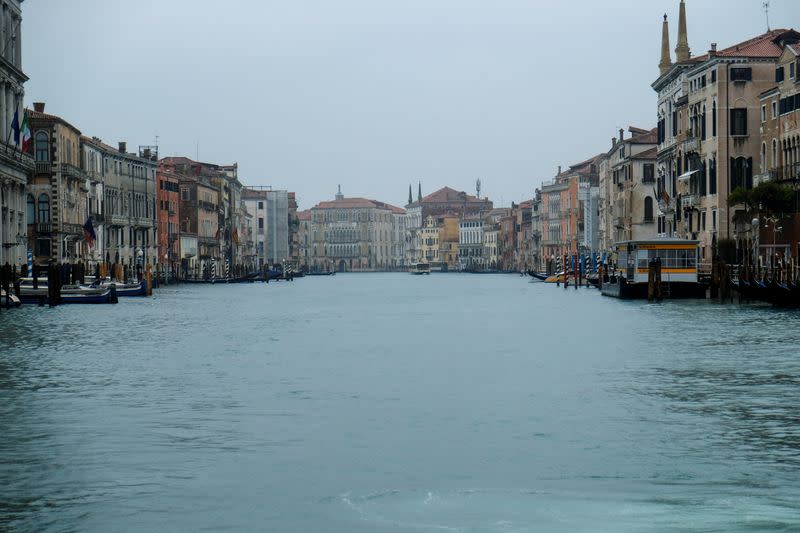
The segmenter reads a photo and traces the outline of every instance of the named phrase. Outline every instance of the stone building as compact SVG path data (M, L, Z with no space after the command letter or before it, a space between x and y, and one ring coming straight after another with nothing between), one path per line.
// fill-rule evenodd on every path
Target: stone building
M154 265L162 262L158 250L158 212L156 179L157 155L153 148L148 147L137 153L128 153L126 142L120 142L116 148L102 142L99 138L82 136L81 141L82 166L86 177L88 206L97 238L95 244L86 256L90 264L96 262L121 263L130 268L131 274L142 269L147 264Z
M80 165L80 131L61 117L44 113L45 103L34 103L34 110L28 112L33 142L31 147L36 163L35 171L29 183L28 192L28 212L37 223L28 226L28 237L35 264L45 264L51 261L61 262L76 261L87 252L83 234L83 226L87 217L87 183L86 176Z
M742 206L728 206L728 195L738 187L748 189L754 186L754 176L760 172L762 153L771 155L771 146L763 144L760 126L771 112L762 96L776 85L776 66L785 55L786 47L797 43L800 36L795 30L776 29L720 50L712 43L707 53L692 58L686 43L686 7L681 3L676 63L672 64L669 57L667 23L663 24L660 76L652 85L659 95L658 112L658 193L660 201L659 233L699 239L701 267L709 268L718 239L733 239L749 227L737 222L744 210Z
M168 272L170 277L178 276L180 261L180 190L179 186L180 176L160 164L156 174L158 183L157 194L158 220L158 252L159 262L163 267L164 271Z
M302 271L310 271L312 263L313 244L312 214L311 210L304 210L297 213L298 225L298 264Z
M395 268L393 252L394 248L393 240L397 235L394 225L398 216L406 214L402 209L379 201L363 198L345 198L339 189L333 201L320 202L311 209L314 238L314 252L311 266L312 270L325 270L333 268L339 271L369 271L390 270Z
M26 245L35 245L31 238L36 232L36 200L26 192L27 182L35 167L31 153L22 150L24 141L21 136L15 139L11 129L15 111L20 127L24 121L26 112L23 108L24 84L28 79L22 70L21 13L21 0L10 0L3 3L3 8L0 12L0 43L4 43L0 53L2 57L0 64L0 142L3 146L0 150L0 264L20 265L26 263Z

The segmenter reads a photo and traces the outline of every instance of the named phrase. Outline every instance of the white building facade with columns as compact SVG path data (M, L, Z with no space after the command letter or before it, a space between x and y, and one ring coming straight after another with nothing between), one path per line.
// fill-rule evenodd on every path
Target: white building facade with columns
M34 168L33 158L21 151L22 138L18 145L15 141L12 126L14 112L18 112L18 123L22 125L24 112L23 105L24 90L23 86L28 78L22 71L21 60L21 0L1 0L0 5L0 146L0 208L0 264L20 265L26 263L27 224L26 215L26 188L28 176Z

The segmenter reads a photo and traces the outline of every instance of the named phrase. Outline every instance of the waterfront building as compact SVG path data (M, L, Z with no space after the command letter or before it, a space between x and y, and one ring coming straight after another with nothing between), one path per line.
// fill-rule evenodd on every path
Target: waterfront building
M439 259L443 270L457 270L459 258L459 218L454 215L443 215L437 219L439 250Z
M168 170L163 165L159 165L156 175L158 185L157 194L158 216L158 253L159 261L172 278L177 276L180 262L180 213L179 208L180 202L179 175Z
M162 262L159 255L157 230L158 216L156 175L157 165L157 149L153 147L140 147L139 154L127 153L127 143L119 142L116 148L106 144L96 137L81 136L80 140L82 165L85 174L89 215L92 219L96 236L95 243L83 257L91 264L95 262L120 263L131 268L131 272L140 271L148 264L153 265Z
M392 240L398 234L393 226L397 215L405 215L404 210L386 203L364 198L345 198L340 187L334 200L320 202L311 209L314 240L313 270L326 270L332 265L338 271L366 271L389 270L394 267L392 252L394 248Z
M656 237L656 228L654 222L657 205L656 194L655 169L657 150L657 129L647 130L631 126L628 130L631 136L626 138L622 129L607 155L608 164L611 176L611 190L608 207L612 224L611 235L614 242L646 239Z
M290 259L290 239L296 240L296 203L292 198L292 207L290 208L290 195L294 199L294 194L284 190L274 190L269 186L248 186L242 191L248 211L253 213L256 226L256 246L257 262L260 266L280 264ZM290 234L290 226L295 227Z
M542 206L541 189L536 189L532 200L531 221L530 256L531 268L535 270L540 271L545 268L542 253L542 231L541 212ZM600 212L602 216L602 209Z
M311 210L305 210L297 212L298 228L298 264L301 270L306 271L310 270L312 264L311 260L313 252L313 237L312 214Z
M287 223L288 239L288 257L290 262L294 265L299 265L299 230L298 207L295 192L287 192L288 219Z
M566 255L575 255L590 251L583 249L584 235L584 210L579 194L580 184L587 184L591 187L597 187L599 183L598 165L605 155L601 154L571 166L563 172L560 166L556 177L552 180L543 184L540 191L541 197L541 208L539 214L539 224L541 228L541 246L537 253L544 264L545 269L550 272L554 271L559 259Z
M470 271L482 270L484 268L483 245L484 222L479 214L467 214L462 217L459 222L459 269Z
M425 218L424 224L420 231L420 252L421 262L432 264L439 266L439 228L437 227L436 220L431 214Z
M0 264L20 265L26 263L26 244L35 244L36 216L36 199L26 191L28 179L35 169L34 160L30 153L23 150L24 144L33 144L33 138L25 140L21 131L18 144L11 131L13 119L16 112L18 123L23 124L26 111L23 107L24 84L28 79L22 69L21 12L21 0L7 0L0 11L0 40L3 44L0 54L0 142L3 146L0 150Z
M533 263L532 254L532 231L533 199L524 201L516 205L512 203L512 212L514 219L515 230L516 234L514 250L515 254L512 263L504 265L504 270L512 270L524 272L532 268Z
M83 226L87 217L87 183L85 174L80 165L80 131L61 117L44 113L45 103L34 103L34 110L28 112L33 141L32 148L36 162L35 171L28 185L28 213L36 222L28 227L29 248L33 249L34 263L43 264L53 261L59 262L74 261L85 253Z
M487 198L480 198L445 186L430 194L422 197L421 184L419 184L416 202L411 201L411 187L409 187L409 201L406 207L407 217L407 263L411 264L422 260L420 234L424 221L428 216L439 217L446 215L464 216L469 215L481 216L491 210L494 204Z

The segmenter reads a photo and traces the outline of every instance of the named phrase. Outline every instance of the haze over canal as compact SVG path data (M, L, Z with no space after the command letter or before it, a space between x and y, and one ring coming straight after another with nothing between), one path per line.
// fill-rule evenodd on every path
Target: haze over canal
M800 527L800 313L762 307L674 301L656 305L603 298L594 290L559 289L512 275L448 275L367 274L303 279L291 283L163 288L151 299L127 299L114 306L26 308L0 314L0 530L140 530L387 531L676 530L690 528L725 531Z

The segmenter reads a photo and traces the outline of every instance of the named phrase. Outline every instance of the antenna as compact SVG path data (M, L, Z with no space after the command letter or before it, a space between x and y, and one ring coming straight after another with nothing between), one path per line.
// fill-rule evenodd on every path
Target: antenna
M766 19L767 28L767 32L771 31L770 30L769 19L769 8L770 4L769 0L765 0L762 4Z

